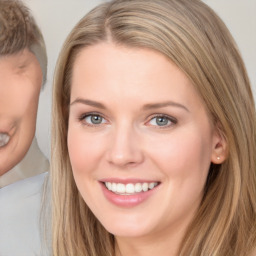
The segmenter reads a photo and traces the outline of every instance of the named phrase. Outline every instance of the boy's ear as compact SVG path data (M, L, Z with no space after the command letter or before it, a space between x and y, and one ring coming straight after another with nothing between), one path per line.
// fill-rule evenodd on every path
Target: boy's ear
M221 129L219 124L218 123L215 127L215 130L213 136L213 146L212 153L211 162L215 164L221 164L226 160L228 153L228 147L226 137L222 129Z

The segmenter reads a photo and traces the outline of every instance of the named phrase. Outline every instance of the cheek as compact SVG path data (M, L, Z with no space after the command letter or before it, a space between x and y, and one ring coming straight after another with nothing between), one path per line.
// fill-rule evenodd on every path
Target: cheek
M204 174L204 178L207 174L211 159L211 136L207 129L207 131L203 133L200 129L189 129L187 130L180 130L176 133L164 138L164 140L157 140L149 144L156 145L153 147L147 147L150 151L151 158L160 168L167 175L171 178L183 179L191 175L200 175Z
M181 133L177 132L175 136L171 136L161 143L161 141L155 142L156 147L150 147L150 154L155 167L157 167L163 175L165 189L165 198L161 199L166 208L167 213L174 213L164 217L167 219L173 216L178 219L182 216L186 215L186 213L195 211L202 198L205 185L211 160L211 145L209 133L202 134L200 131L194 132L181 131ZM172 202L171 207L169 202Z
M73 132L73 130L69 128L68 133L67 142L69 155L71 164L73 171L73 172L77 172L77 170L83 169L81 168L84 164L86 155L84 144L80 137L79 133L77 133Z
M74 179L78 189L80 192L85 202L92 208L94 207L95 203L94 199L95 197L95 188L97 192L98 188L99 189L96 175L100 165L103 148L103 144L102 140L96 137L85 134L80 124L78 128L69 124L67 142L70 161Z
M97 168L98 163L99 165L102 149L104 144L102 140L84 132L82 125L79 124L78 126L71 124L70 123L68 131L68 137L67 139L69 155L72 168L74 175L82 176L92 172Z
M20 102L21 106L23 106L22 111L19 113L17 113L21 115L20 116L24 118L24 122L26 119L28 122L35 123L36 119L38 106L39 96L39 92L37 92L33 91L29 96L28 94L25 100L25 96L22 102ZM26 100L28 101L25 101Z
M21 118L25 117L29 119L34 119L37 112L39 96L40 92L40 88L37 88L37 86L33 84L26 84L26 82L20 82L19 87L15 86L16 87L10 86L10 92L8 95L7 99L2 101L1 104L1 110L3 111L11 118L21 119Z

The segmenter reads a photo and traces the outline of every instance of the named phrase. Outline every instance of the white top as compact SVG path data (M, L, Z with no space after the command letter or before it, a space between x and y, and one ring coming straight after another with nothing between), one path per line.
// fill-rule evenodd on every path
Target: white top
M49 164L48 160L39 149L36 138L34 138L30 147L24 158L23 158L19 164L18 164L12 169L1 176L0 177L0 189L8 185L23 179L37 175L48 171L49 169ZM0 256L2 256L1 253Z
M41 202L44 182L46 178L47 174L46 172L39 174L38 173L45 171L49 169L49 163L37 146L36 140L33 145L23 160L14 168L10 171L10 175L3 180L10 184L0 189L0 256L34 256L41 255L41 242L40 237L41 233L40 228L40 218ZM17 180L19 176L19 181L13 183L13 180ZM38 171L31 172L33 169ZM38 162L38 166L34 164Z

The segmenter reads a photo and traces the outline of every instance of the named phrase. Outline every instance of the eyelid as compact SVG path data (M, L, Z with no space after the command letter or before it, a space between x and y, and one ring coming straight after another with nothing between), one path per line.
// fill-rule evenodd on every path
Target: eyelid
M169 115L165 114L161 114L163 113L159 114L154 114L149 117L147 122L145 123L147 124L152 120L155 118L162 117L167 118L171 123L168 125L161 126L155 125L148 125L153 127L156 128L161 128L159 129L169 128L177 124L178 122L179 121L175 118Z
M91 116L99 116L105 120L107 121L107 120L104 116L104 115L98 112L86 112L88 113L84 113L78 116L78 121L82 123L82 125L85 125L91 127L98 127L106 123L104 122L105 123L95 124L91 124L84 121L86 117Z
M153 114L148 117L146 123L146 125L156 128L164 129L169 128L177 124L178 122L179 121L175 118L167 114L159 113L155 114ZM82 123L82 125L85 125L91 127L99 127L102 125L106 124L108 121L108 120L103 114L98 112L92 111L93 112L88 112L80 114L78 117L78 121ZM170 124L161 126L159 125L150 125L149 123L153 118L163 117L169 120L170 122ZM105 120L107 122L105 122L98 124L91 124L87 122L84 121L86 117L90 116L94 116L92 115L99 116Z

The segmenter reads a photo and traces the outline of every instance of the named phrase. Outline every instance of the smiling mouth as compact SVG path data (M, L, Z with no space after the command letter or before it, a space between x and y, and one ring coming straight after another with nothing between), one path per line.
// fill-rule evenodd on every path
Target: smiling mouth
M161 183L158 182L154 182L146 183L148 182L140 183L128 183L128 184L109 182L103 182L103 183L108 190L116 194L123 195L131 195L143 192L146 192L153 189Z
M0 133L0 148L5 146L6 145L7 145L10 140L10 136L6 133Z

